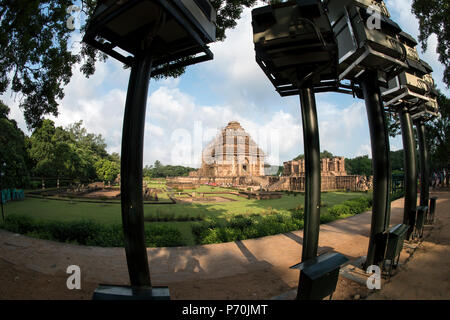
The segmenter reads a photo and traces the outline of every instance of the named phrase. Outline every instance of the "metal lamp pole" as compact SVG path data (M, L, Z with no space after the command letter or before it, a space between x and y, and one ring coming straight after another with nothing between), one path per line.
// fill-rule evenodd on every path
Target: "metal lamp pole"
M140 50L135 56L131 71L127 95L124 118L122 139L121 162L121 199L122 219L125 242L125 247L130 280L133 290L146 289L151 288L151 284L147 252L145 244L145 236L143 214L142 175L144 134L146 107L152 60L147 44L144 49Z
M399 115L400 115L400 120L404 151L405 185L405 196L404 209L403 224L410 226L407 234L407 239L409 240L414 228L417 208L417 176L416 157L415 153L416 147L414 136L411 116L407 107L403 105Z
M420 206L428 206L429 200L429 180L428 182L429 174L429 157L425 134L425 125L422 119L416 122L416 126L418 138L419 151L420 171Z
M302 253L302 262L317 257L320 224L320 195L321 191L320 160L320 148L319 133L315 97L312 87L300 88L300 95L304 141L305 165L305 207L304 230L304 235ZM304 287L306 280L303 272L301 270L300 274L297 298L302 300L309 299L310 290Z
M388 136L385 115L376 71L367 70L362 76L361 82L361 86L366 104L371 141L372 155L372 163L374 179L373 192L373 202L371 227L367 257L365 267L379 263L377 256L377 250L376 245L378 237L382 233L389 227L390 213L390 183L391 173L389 140Z
M6 168L6 163L4 162L3 161L0 167L0 198L1 196L0 201L1 205L2 217L3 223L5 220L4 212L3 199L3 177L5 173L4 172L4 168Z

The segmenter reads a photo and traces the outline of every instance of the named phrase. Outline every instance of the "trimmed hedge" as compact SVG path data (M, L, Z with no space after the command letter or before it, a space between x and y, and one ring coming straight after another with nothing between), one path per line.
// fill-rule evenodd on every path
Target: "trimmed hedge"
M300 213L294 213L289 216L280 214L274 214L263 216L254 214L249 216L237 215L233 217L228 221L217 221L211 220L199 223L192 224L192 232L197 244L209 244L236 241L278 234L303 229L303 216L299 219Z
M302 204L290 210L290 215L272 213L271 209L267 215L253 214L249 216L237 215L228 220L224 220L218 221L209 219L203 222L199 222L192 225L191 229L197 244L209 244L236 241L278 234L303 229L304 225L304 208ZM327 212L321 214L320 223L327 223L343 217L362 213L371 207L372 203L371 199L366 197L351 199L329 208Z
M395 192L391 193L390 200L393 201L394 201L405 196L405 193L403 189L401 190L399 190Z
M366 211L371 208L372 204L372 199L365 197L358 198L347 200L340 204L334 206L328 209L328 215L337 218L344 215L354 215L362 213ZM326 220L330 218L324 218Z
M176 214L171 212L169 213L162 213L159 211L155 212L157 213L146 214L144 217L144 221L149 222L179 222L198 221L204 221L206 216L204 212L203 212L196 214Z
M124 247L124 236L121 224L104 225L88 220L69 222L59 222L55 221L45 222L38 222L27 216L12 215L8 215L4 223L0 224L1 228L14 232L37 238L62 242L93 246L110 247ZM146 247L162 247L183 246L184 242L180 231L170 226L156 225L145 225L145 231Z

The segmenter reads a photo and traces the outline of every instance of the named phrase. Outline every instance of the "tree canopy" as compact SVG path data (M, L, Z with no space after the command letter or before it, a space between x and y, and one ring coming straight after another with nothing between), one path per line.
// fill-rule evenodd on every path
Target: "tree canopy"
M6 92L9 87L16 93L23 95L20 106L23 111L29 129L38 127L42 121L44 115L58 115L58 103L64 96L64 87L69 83L72 76L73 68L77 63L81 64L80 70L88 77L95 73L95 65L97 61L105 61L108 57L102 53L83 43L80 52L74 52L69 45L73 31L66 26L71 14L68 10L73 1L67 0L0 0L0 76L0 95ZM225 30L236 27L236 22L240 17L244 7L249 7L255 4L257 0L211 0L212 5L217 11L217 40L222 42L225 38ZM98 0L79 0L74 3L79 5L86 17L91 17ZM183 69L165 76L178 76L184 73ZM80 32L84 34L87 20L82 22Z
M412 11L419 21L419 41L421 42L424 52L427 48L428 42L429 35L436 34L438 42L437 47L437 52L439 55L439 60L445 67L443 80L449 88L450 84L450 6L450 2L447 0L413 0L412 7Z
M450 164L450 100L444 95L439 92L438 99L437 99L440 111L440 117L434 119L426 123L426 134L427 144L429 148L432 169L436 169L449 168Z
M46 119L42 121L40 126L34 130L30 138L29 155L32 161L32 171L33 175L46 178L60 178L77 179L83 181L99 180L102 181L113 181L117 176L120 171L120 158L118 154L109 155L106 149L106 144L102 136L89 133L83 126L82 121L77 122L65 128L60 127L56 127L53 121Z
M326 150L324 150L324 151L320 153L320 159L328 158L330 159L335 157L332 153ZM304 159L304 154L300 154L300 155L294 158L293 160L296 161L302 159Z
M368 155L364 155L349 159L345 158L345 169L349 175L363 175L368 176L372 175L372 159L370 159ZM396 151L390 151L391 170L392 174L403 174L404 170L404 150L398 150ZM418 155L417 157L417 166L418 164Z
M1 100L0 103L0 171L5 174L2 178L2 188L11 188L24 186L28 183L29 179L28 157L26 149L25 135L18 127L16 121L8 118L10 109ZM3 164L7 164L4 167Z
M156 160L154 165L146 166L143 170L143 177L156 178L174 177L181 176L188 176L189 172L197 170L196 169L182 166L176 166L168 165L164 166L159 160Z
M347 174L352 175L363 175L368 176L372 175L372 162L368 155L363 155L365 156L359 156L352 159L345 159L345 167Z

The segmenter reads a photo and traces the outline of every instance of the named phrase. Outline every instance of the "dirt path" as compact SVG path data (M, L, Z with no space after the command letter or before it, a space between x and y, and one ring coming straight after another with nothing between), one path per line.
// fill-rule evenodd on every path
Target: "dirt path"
M149 248L148 252L153 285L169 285L172 299L268 299L297 288L299 272L288 268L300 261L303 232L297 231L285 234L222 244L172 248ZM129 284L124 248L103 248L78 246L30 238L0 230L0 299L90 299L97 284ZM414 254L404 268L385 285L380 293L370 295L369 298L394 299L407 297L394 295L399 285L402 290L411 292L407 299L419 299L450 298L449 282L450 245L450 192L438 192L437 220L431 235ZM369 212L321 226L318 252L337 251L353 260L366 254L371 216ZM364 298L368 293L366 288L341 276L333 299L351 299L357 294ZM73 264L81 267L82 289L71 291L66 288L66 268ZM403 199L392 202L391 225L400 223L402 219Z
M378 300L383 299L395 300L400 299L408 300L417 299L450 299L450 193L448 189L446 190L435 191L431 194L438 196L437 213L436 221L431 230L428 230L428 235L411 257L406 264L402 265L397 275L389 282L385 284L381 291L375 294L369 295L368 299ZM426 226L426 230L431 228Z

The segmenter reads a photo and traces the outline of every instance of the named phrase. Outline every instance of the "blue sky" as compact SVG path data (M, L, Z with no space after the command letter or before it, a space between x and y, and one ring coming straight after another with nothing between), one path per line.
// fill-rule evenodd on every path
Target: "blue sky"
M255 62L251 24L251 10L247 8L235 29L228 31L226 41L210 45L215 56L215 60L189 67L184 75L176 79L152 80L150 84L146 121L144 164L153 164L156 159L165 164L177 164L198 167L201 159L201 150L228 121L237 120L259 145L269 155L268 162L273 165L281 164L303 152L303 143L299 97L282 98L275 92L274 88ZM95 75L87 79L75 68L73 77L65 92L67 96L61 101L58 118L50 117L57 125L65 126L82 119L87 129L104 137L108 145L108 151L120 153L122 122L129 72L117 61L109 59L107 63L98 63ZM320 134L321 149L329 151L336 155L348 157L370 154L370 138L364 102L343 94L325 93L316 95ZM394 20L407 32L418 38L418 22L411 13L411 0L385 1ZM445 94L450 95L442 81L443 66L438 62L435 37L430 37L427 53L422 53L419 45L419 53L434 69L433 76L438 86ZM22 111L17 107L19 99L8 92L0 98L11 107L11 115L27 133ZM402 149L401 137L397 137L391 140L391 150ZM74 32L74 51L81 36Z

